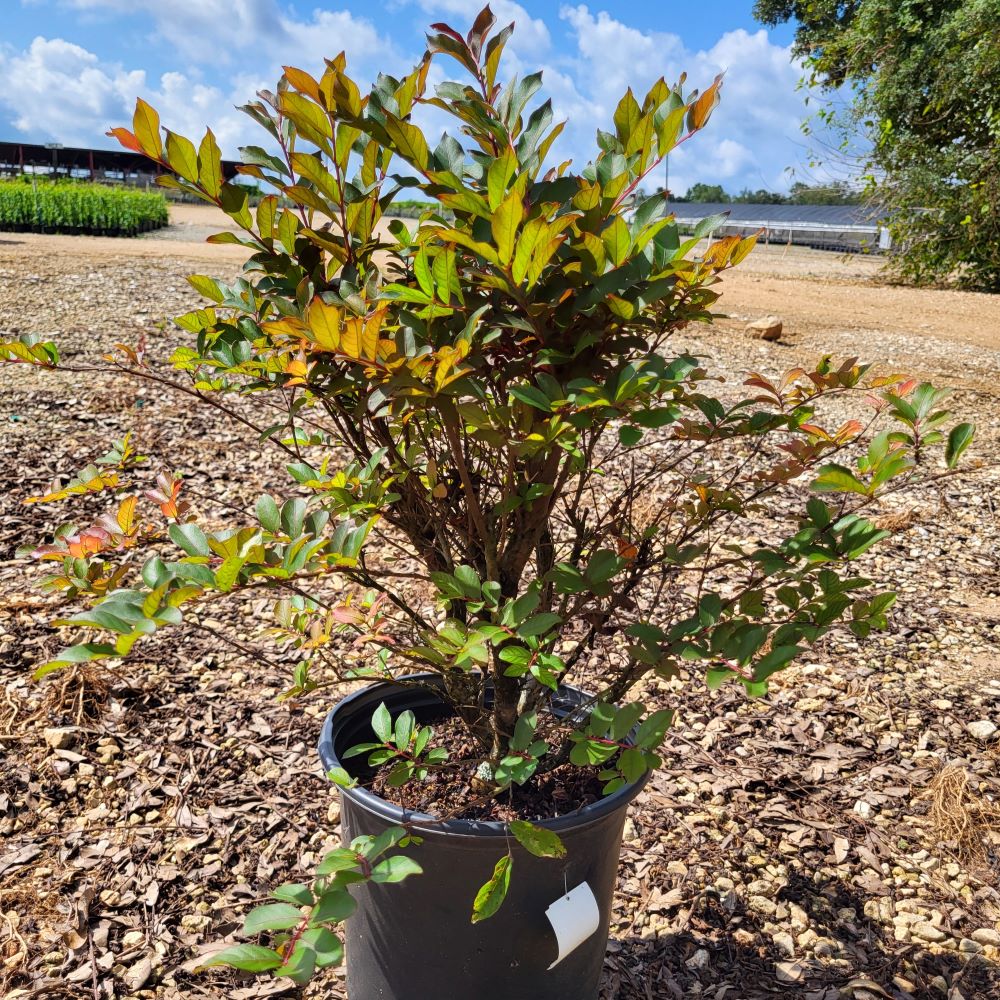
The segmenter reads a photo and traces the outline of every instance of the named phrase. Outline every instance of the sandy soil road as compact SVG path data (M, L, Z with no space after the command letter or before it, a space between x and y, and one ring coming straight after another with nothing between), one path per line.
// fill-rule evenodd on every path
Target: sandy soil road
M783 318L789 337L806 337L844 330L873 335L908 334L1000 349L1000 297L936 289L913 289L885 284L878 279L879 260L858 255L845 256L803 248L760 247L724 280L721 310L729 319L722 327L733 327L764 314L777 313ZM240 246L205 244L209 233L235 228L230 219L208 205L172 205L170 227L135 240L0 233L0 264L5 267L21 261L29 269L34 261L47 260L56 268L77 267L86 261L132 258L209 260L219 262L220 270L237 265L246 255Z

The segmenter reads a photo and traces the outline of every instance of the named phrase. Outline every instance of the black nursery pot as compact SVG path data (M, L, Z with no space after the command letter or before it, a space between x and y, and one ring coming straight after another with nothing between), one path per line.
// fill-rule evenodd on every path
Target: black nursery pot
M346 922L347 986L351 1000L596 1000L607 942L613 896L626 810L649 776L570 814L536 824L557 832L568 850L564 859L536 858L507 835L504 823L458 820L422 827L426 814L409 812L360 787L342 790L341 825L345 844L360 835L375 835L408 821L424 842L405 849L421 866L424 873L396 884L362 886L354 889L359 908ZM325 770L343 765L341 755L351 746L374 739L369 719L383 700L393 717L409 708L420 722L439 713L442 701L433 691L381 682L344 699L327 715L318 748ZM589 883L601 913L597 930L550 971L558 952L556 937L545 909L583 882ZM474 925L470 921L474 896L511 844L513 863L508 896L494 917ZM553 699L553 711L563 717L586 699L583 693L568 687ZM440 688L440 677L429 675L419 677L431 688Z

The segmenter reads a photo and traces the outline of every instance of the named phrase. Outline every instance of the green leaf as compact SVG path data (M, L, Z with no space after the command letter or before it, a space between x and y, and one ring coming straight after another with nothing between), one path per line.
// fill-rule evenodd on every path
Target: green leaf
M553 612L544 612L538 615L534 616L517 626L517 634L524 638L543 635L548 632L562 621L561 616Z
M429 153L427 144L423 134L419 128L413 125L402 121L398 118L390 114L386 116L385 129L396 151L405 159L413 163L421 170L427 169Z
M260 146L248 145L239 148L243 164L267 167L286 177L290 177L287 165L279 158L269 153Z
M671 710L661 709L648 716L640 725L635 737L635 744L648 750L653 750L661 744L666 732L673 720L674 714Z
M416 861L403 855L395 855L384 860L374 867L370 880L375 883L394 883L402 881L412 875L422 874L422 868Z
M971 443L975 434L975 425L971 423L962 423L953 428L949 435L945 452L946 463L949 468L953 468L957 465L959 458Z
M397 748L402 751L407 751L415 729L415 717L412 711L406 710L397 717L394 730L394 741Z
M199 168L199 183L212 198L217 197L221 189L223 182L221 162L221 151L211 129L207 129L199 148L198 160Z
M706 672L706 684L710 690L717 690L730 678L737 675L732 669L715 667L709 668Z
M196 183L198 179L198 168L197 153L192 142L185 137L167 130L166 146L167 158L172 170L187 180Z
M517 665L526 666L529 662L531 658L531 651L523 647L511 645L509 645L500 650L499 657L502 661Z
M610 730L610 739L617 741L623 741L645 711L645 707L642 702L632 702L619 709L612 720Z
M491 217L491 228L500 261L504 264L509 264L513 255L516 241L518 228L523 218L524 211L522 199L516 189L508 193Z
M696 225L692 233L692 237L697 240L707 236L720 226L726 222L728 218L728 212L724 212L702 218Z
M508 388L509 395L535 408L547 413L552 411L552 405L550 399L539 389L530 385L515 385Z
M133 131L146 155L154 159L160 159L162 155L162 144L159 132L160 128L160 122L158 112L139 97L136 102L136 106L133 118Z
M296 983L302 985L308 982L314 973L317 963L317 953L300 939L298 943L292 950L290 954L286 953L281 975L286 976Z
M487 919L495 914L502 904L508 892L513 857L509 854L503 857L497 862L491 878L479 889L473 904L472 923L477 923Z
M754 664L753 669L754 680L759 682L764 680L773 673L786 667L799 653L803 652L803 648L796 645L782 645L774 647Z
M238 580L241 571L246 562L246 556L230 556L224 560L221 566L216 570L215 577L216 586L223 593L229 593L233 588Z
M329 780L340 787L347 788L353 787L357 784L357 780L350 775L343 767L334 767L327 772L327 776Z
M619 103L613 117L618 137L623 145L627 144L630 136L638 125L641 118L641 110L630 87Z
M212 955L198 966L194 971L225 965L244 971L255 972L262 972L277 968L283 964L282 959L275 951L255 944L239 944L221 951Z
M384 702L379 705L373 714L371 722L372 728L379 740L384 743L390 742L393 734L393 729L391 716Z
M586 766L604 763L617 753L619 749L617 745L610 745L589 739L583 739L576 743L570 753L570 761L578 766Z
M316 874L322 876L335 874L342 871L349 871L359 866L359 852L355 850L346 848L337 848L325 855L320 863L316 868Z
M187 277L188 283L203 296L217 303L221 303L225 298L225 293L222 289L218 281L210 277L204 275L194 274Z
M612 579L625 565L624 560L610 550L602 549L593 554L586 570L586 577L589 582L599 584L604 583Z
M327 890L321 894L311 913L309 921L311 926L327 922L338 922L346 919L353 914L357 907L357 902L349 892L343 889Z
M302 533L307 507L306 501L300 498L294 498L286 501L281 507L281 526L284 532L292 539L299 537Z
M169 525L168 534L174 543L190 556L206 557L210 555L210 550L207 538L202 530L195 523L175 524Z
M265 931L282 930L294 927L301 921L303 916L301 912L296 906L283 902L279 902L258 907L251 911L245 919L243 933L247 936L253 936Z
M105 643L85 643L71 646L64 650L54 659L45 663L34 671L33 678L37 680L65 666L111 657L118 655L116 647Z
M344 950L342 941L333 932L326 928L309 928L300 939L300 944L315 954L315 967L322 968L338 965L343 961Z
M602 232L601 237L610 259L616 267L621 265L627 257L632 245L632 241L627 224L621 216L616 216L612 224Z
M868 487L859 480L844 466L837 464L831 464L821 468L816 478L811 485L812 489L819 492L850 492L868 496Z
M434 284L430 266L425 248L422 246L414 258L413 264L414 274L421 290L427 297L429 301L434 296Z
M273 890L271 894L273 898L300 906L311 906L314 902L314 896L308 885L300 884L285 884Z
M279 509L276 502L272 496L265 494L258 499L255 508L257 517L262 526L268 531L276 534L281 531L281 518Z
M537 725L537 713L533 710L524 713L518 718L511 743L511 749L522 751L526 750L532 742ZM503 655L509 649L520 649L516 647L508 647L501 651L501 659L505 659ZM527 662L527 650L518 650L525 653L525 662Z
M624 778L630 783L637 781L646 773L648 769L645 754L640 750L633 747L622 752L617 763L618 768Z
M487 176L487 187L489 204L491 211L495 211L504 199L509 181L517 166L517 160L515 152L508 146L495 161L490 165Z
M562 841L555 832L523 820L516 820L509 823L510 831L524 848L532 854L538 857L547 857L560 858L566 856L566 848Z

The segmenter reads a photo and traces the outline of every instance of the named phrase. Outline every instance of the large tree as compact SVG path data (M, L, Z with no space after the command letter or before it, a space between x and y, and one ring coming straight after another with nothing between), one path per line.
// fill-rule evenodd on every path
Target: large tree
M870 193L885 208L899 251L892 263L902 277L922 283L953 279L967 286L1000 292L1000 0L756 0L755 16L769 26L794 19L798 26L793 50L806 61L811 83L831 90L847 84L854 96L846 111L827 115L825 119L848 135L863 131L870 139Z
M685 201L697 203L726 203L731 200L729 195L721 185L698 182L689 187L685 197Z

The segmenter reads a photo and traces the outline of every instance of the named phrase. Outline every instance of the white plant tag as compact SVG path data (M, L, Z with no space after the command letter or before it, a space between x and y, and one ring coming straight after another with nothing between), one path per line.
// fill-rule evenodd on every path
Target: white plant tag
M595 932L599 928L600 914L596 899L588 883L584 882L566 893L547 908L546 915L552 926L556 936L558 947L558 954L556 960L548 967L550 971Z

